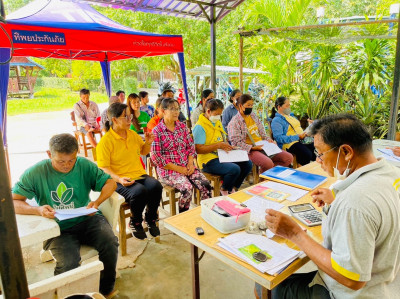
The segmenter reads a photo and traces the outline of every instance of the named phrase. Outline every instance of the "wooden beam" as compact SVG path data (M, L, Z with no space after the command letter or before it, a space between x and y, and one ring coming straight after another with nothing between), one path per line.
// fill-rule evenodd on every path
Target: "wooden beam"
M239 88L243 93L243 36L240 36L239 39Z
M260 28L252 30L238 30L233 32L233 34L239 34L245 37L249 36L258 35L262 35L272 31L284 31L291 30L293 31L307 29L314 29L325 28L336 27L357 26L373 24L398 23L400 21L397 19L391 19L389 20L380 20L372 21L352 22L343 23L321 24L315 25L293 26L288 27L266 28Z
M396 23L400 21L397 19L391 19L389 20L377 20L371 21L349 22L338 23L324 24L313 25L291 26L287 27L267 28L261 28L253 30L244 31L242 30L234 31L233 34L239 34L245 37L248 36L268 34L268 32L275 31L294 31L306 29L315 29L326 28L337 27L358 26L372 24Z

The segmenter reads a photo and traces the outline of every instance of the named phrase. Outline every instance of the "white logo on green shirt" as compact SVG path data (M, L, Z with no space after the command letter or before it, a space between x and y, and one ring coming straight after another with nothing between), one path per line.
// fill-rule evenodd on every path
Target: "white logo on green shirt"
M74 202L68 203L72 200L73 194L73 188L67 188L65 184L62 181L57 187L56 191L51 191L51 195L52 199L55 203L58 203L56 207L54 208L61 209L71 209L75 208L74 203Z

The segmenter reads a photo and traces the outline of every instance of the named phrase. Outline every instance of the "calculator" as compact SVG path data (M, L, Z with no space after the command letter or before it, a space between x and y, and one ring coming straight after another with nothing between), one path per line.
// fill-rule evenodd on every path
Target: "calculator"
M307 203L305 204L301 204L289 206L288 207L291 214L293 216L297 219L303 223L308 226L312 226L321 225L322 223L322 214L315 209L311 204Z

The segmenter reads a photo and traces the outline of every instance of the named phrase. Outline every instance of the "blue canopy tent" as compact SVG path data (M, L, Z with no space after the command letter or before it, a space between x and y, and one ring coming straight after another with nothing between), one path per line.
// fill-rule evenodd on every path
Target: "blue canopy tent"
M58 0L36 0L8 16L6 24L0 23L3 30L0 34L0 61L7 61L11 56L29 56L41 58L52 58L100 61L108 97L111 95L111 73L110 62L116 60L173 54L177 53L179 59L186 100L188 110L189 106L184 61L182 35L165 35L149 33L132 29L121 25L109 19L98 12L88 4L70 2ZM0 128L3 135L3 145L7 147L6 130L6 111L7 89L9 77L9 64L1 64L0 69Z

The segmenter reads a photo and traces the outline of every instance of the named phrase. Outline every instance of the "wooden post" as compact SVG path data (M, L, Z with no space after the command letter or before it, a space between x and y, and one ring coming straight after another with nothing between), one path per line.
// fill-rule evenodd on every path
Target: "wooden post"
M243 92L244 92L243 89L243 39L242 35L239 35L239 89Z
M395 140L396 131L396 127L398 114L399 101L400 83L400 29L397 32L397 42L396 46L395 65L394 69L393 88L391 101L389 121L388 140ZM399 22L400 20L400 13L399 15Z
M25 299L30 297L21 248L19 238L12 196L11 197L10 180L7 170L6 158L4 148L2 145L0 149L0 213L0 264L1 288L5 298ZM0 140L3 140L1 130L0 132Z

